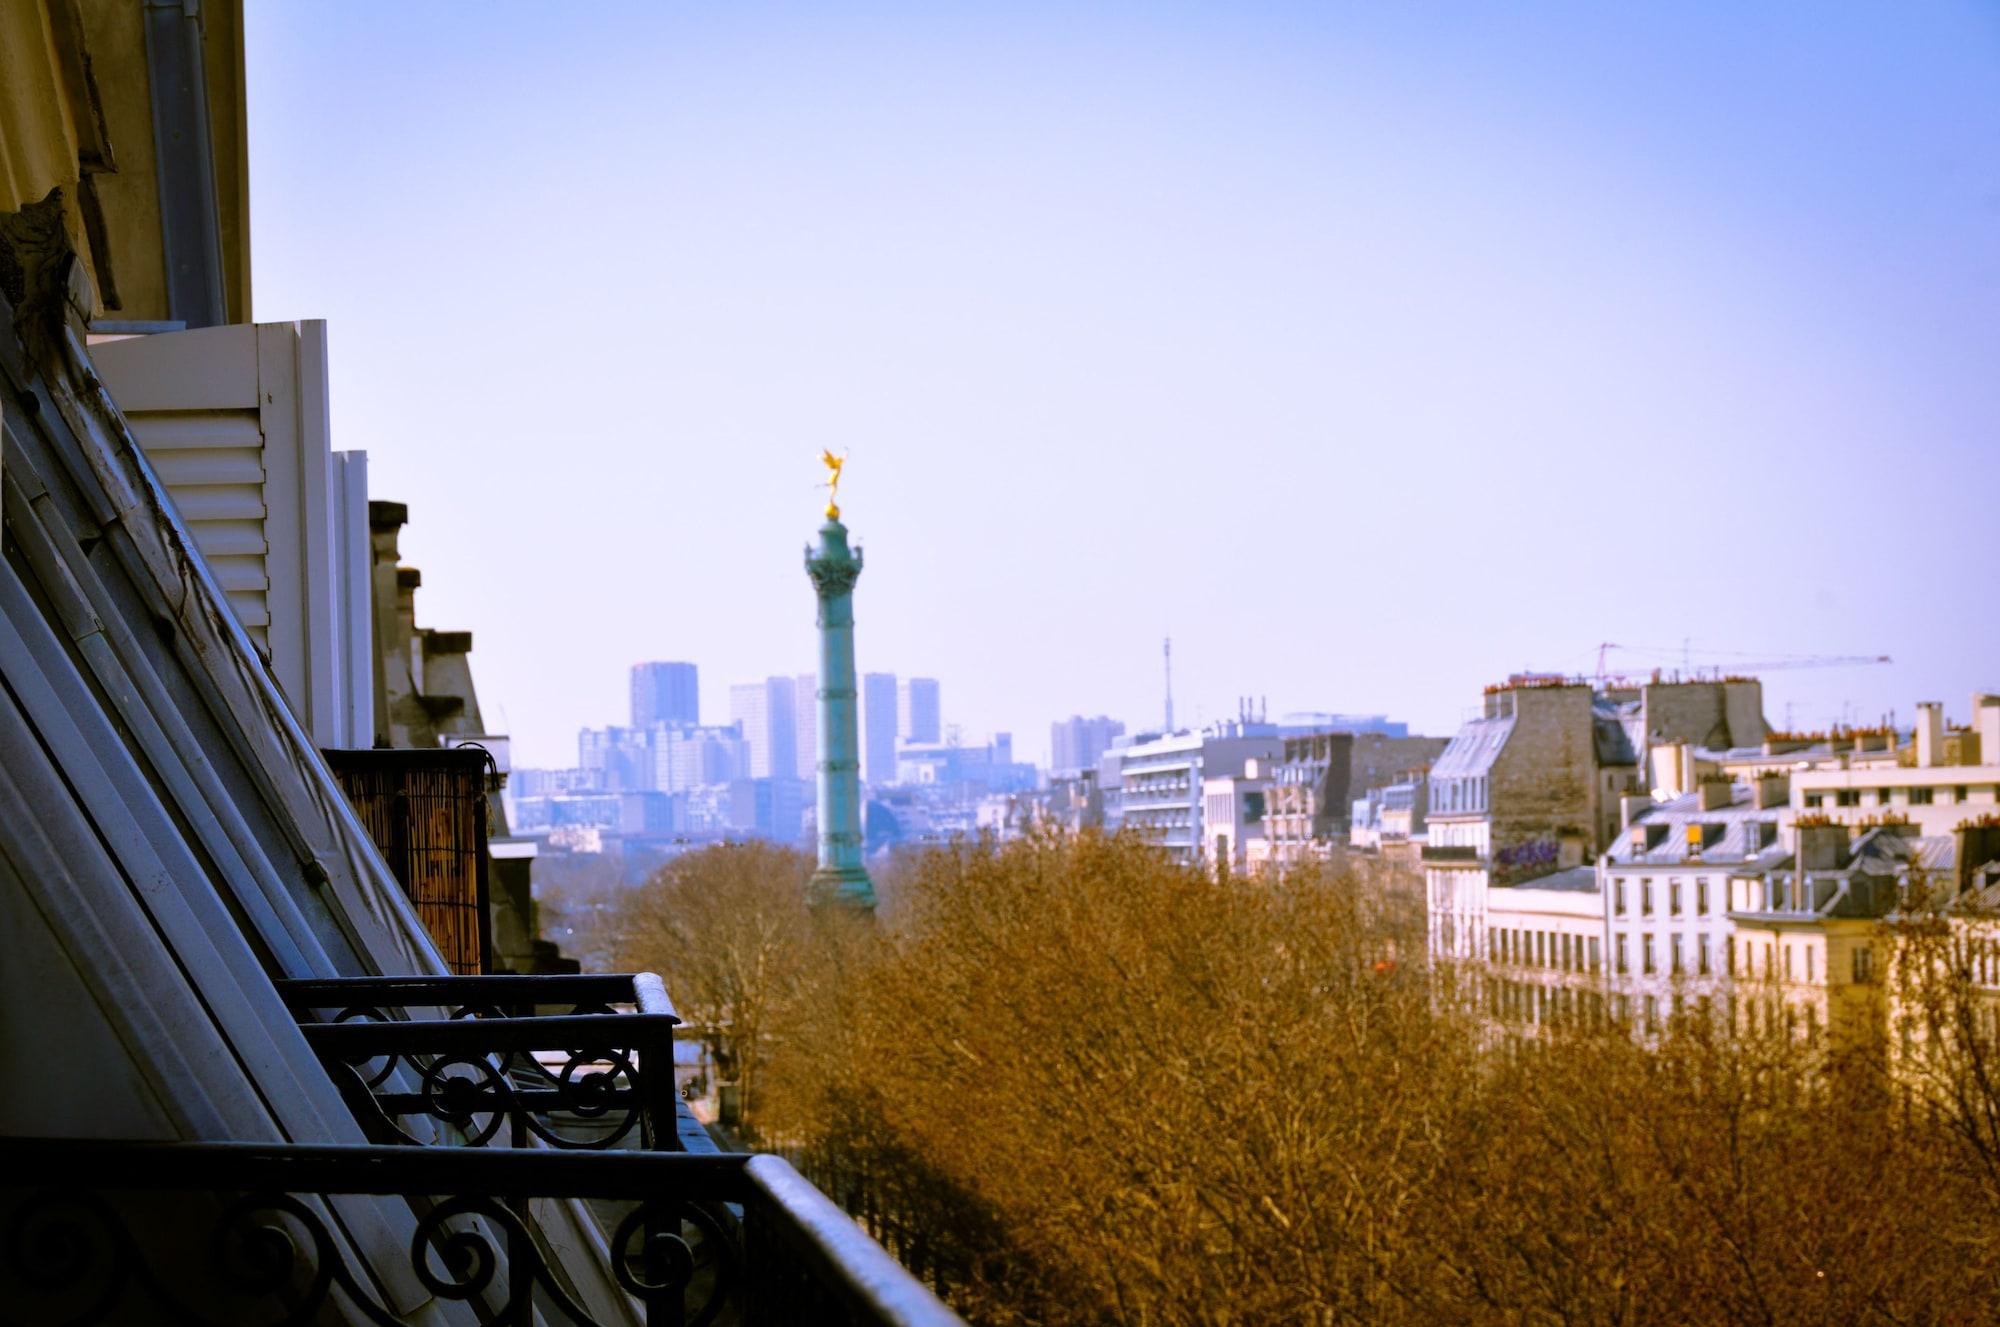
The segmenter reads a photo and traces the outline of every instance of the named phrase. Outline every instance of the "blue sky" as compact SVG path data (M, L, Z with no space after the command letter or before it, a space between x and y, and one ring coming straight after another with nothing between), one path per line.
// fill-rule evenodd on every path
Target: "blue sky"
M405 556L424 570L420 621L474 632L481 699L524 763L570 764L578 726L622 721L630 662L692 658L718 719L731 681L810 666L813 605L799 557L817 522L817 450L851 454L843 506L869 561L856 598L861 667L941 677L947 720L1043 754L1049 719L1077 711L1157 722L1160 636L1173 633L1179 717L1223 717L1246 692L1283 709L1382 711L1448 733L1485 683L1520 668L1589 670L1602 640L1645 644L1624 665L1811 653L1891 653L1894 666L1774 672L1765 679L1773 722L1866 718L2000 684L2000 370L2000 8L1988 5L710 5L349 4L250 7L249 52L255 316L330 320L335 446L369 451L373 494L410 503Z

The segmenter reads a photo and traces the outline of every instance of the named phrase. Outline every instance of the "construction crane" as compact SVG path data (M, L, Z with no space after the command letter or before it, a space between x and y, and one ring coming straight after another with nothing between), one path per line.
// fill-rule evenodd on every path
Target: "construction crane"
M1792 655L1763 660L1746 659L1740 662L1725 652L1708 652L1726 660L1696 669L1689 662L1692 653L1683 647L1683 675L1692 678L1704 671L1714 674L1748 674L1797 669L1886 665L1894 662L1889 655ZM1668 655L1672 652L1605 642L1600 644L1594 680L1601 685L1631 686L1657 680L1665 668L1657 667L1640 672L1612 671L1607 666L1607 655L1611 650Z

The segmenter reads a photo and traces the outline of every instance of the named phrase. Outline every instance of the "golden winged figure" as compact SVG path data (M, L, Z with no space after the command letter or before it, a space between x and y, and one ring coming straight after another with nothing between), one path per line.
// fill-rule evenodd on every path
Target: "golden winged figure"
M823 449L821 459L829 474L824 484L830 493L826 513L827 519L838 519L837 492L846 458L845 454L837 456L828 449Z

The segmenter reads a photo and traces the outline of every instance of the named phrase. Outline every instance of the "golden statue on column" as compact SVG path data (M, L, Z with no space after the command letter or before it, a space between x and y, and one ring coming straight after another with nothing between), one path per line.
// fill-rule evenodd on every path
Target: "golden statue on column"
M845 453L837 457L828 449L823 449L821 459L829 474L824 484L829 493L829 500L825 513L828 519L838 519L840 513L837 503L837 491L846 457Z

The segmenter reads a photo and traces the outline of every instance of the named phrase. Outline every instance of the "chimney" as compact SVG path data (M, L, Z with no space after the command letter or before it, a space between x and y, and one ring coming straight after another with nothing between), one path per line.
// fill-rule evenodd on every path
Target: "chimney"
M1941 765L1943 758L1943 716L1941 702L1930 701L1919 703L1915 732L1915 762L1918 767L1929 768Z
M1802 870L1836 870L1845 866L1849 860L1851 843L1848 826L1819 819L1809 820L1803 818L1796 824L1798 866Z
M1969 887L1978 869L2000 859L2000 820L1990 815L1959 824L1954 831L1957 884L1960 893Z
M1978 736L1981 763L1992 765L2000 763L2000 695L1980 694L1974 697L1973 726Z
M1789 774L1777 771L1771 771L1758 775L1754 785L1754 804L1757 809L1763 810L1786 804L1789 799Z
M1733 786L1725 776L1703 776L1698 786L1700 810L1710 811L1728 807L1732 804Z
M1650 755L1653 786L1666 798L1671 799L1689 790L1684 780L1684 769L1687 763L1684 757L1684 745L1677 743L1664 743L1651 746Z
M1635 819L1654 804L1651 797L1642 793L1627 793L1620 796L1619 802L1621 830L1629 830Z

